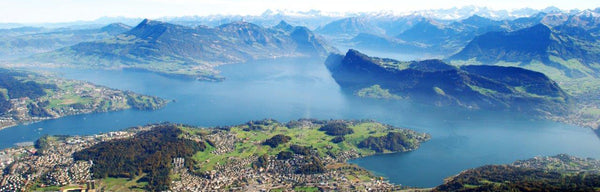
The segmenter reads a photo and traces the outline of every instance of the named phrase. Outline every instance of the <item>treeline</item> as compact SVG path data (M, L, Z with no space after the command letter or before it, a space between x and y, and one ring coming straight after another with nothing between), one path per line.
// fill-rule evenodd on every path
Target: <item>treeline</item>
M24 81L14 78L17 76L27 76L24 74L7 70L0 70L0 88L7 89L7 94L9 98L17 98L28 97L32 99L38 98L42 96L46 95L44 89L55 89L58 88L54 85L48 85L37 83L33 81Z
M434 191L596 191L600 186L600 175L596 174L588 174L584 173L572 174L563 174L556 172L502 165L489 165L470 170L464 172L442 185L438 186Z
M302 146L293 144L291 145L290 146L290 150L294 153L300 155L304 155L306 156L311 154L312 148L304 146Z
M312 156L305 159L306 163L302 165L296 170L296 174L315 174L322 173L326 172L326 169L324 165L321 160L318 157Z
M325 120L311 119L305 118L301 118L303 119L293 120L292 120L287 123L286 122L286 127L291 128L297 128L306 126L310 126L314 124L324 124L328 122Z
M12 106L8 99L5 95L0 93L0 115L4 114L13 107Z
M320 131L324 131L327 135L334 136L343 136L345 135L354 133L353 129L349 128L350 124L344 121L329 121L329 122L320 128L319 129Z
M264 130L264 127L272 125L280 124L277 120L271 119L265 119L261 120L255 121L250 121L245 124L249 127L242 129L245 131L249 131Z
M42 117L48 117L53 116L49 113L43 108L46 107L49 105L49 101L44 101L42 102L33 102L28 104L27 106L29 113L31 116Z
M367 119L359 120L321 120L310 118L303 118L296 120L292 120L285 124L285 126L289 128L293 128L306 127L314 125L325 125L329 123L333 123L335 122L340 123L344 123L348 125L357 124L362 123L375 122L375 121Z
M44 135L34 142L34 146L37 150L36 154L45 154L50 147L51 146L51 142L62 141L71 136L66 135L53 135L51 136L47 134Z
M359 143L358 146L360 148L367 148L375 151L380 153L386 150L393 151L393 152L404 151L414 149L418 147L417 142L412 140L407 133L399 132L389 132L386 136L376 137L371 136L364 140Z
M6 89L6 95L0 92L0 114L2 114L9 110L12 106L8 100L18 98L27 97L31 99L35 99L46 95L45 89L57 89L56 85L49 85L37 83L33 81L26 81L20 80L14 77L23 76L25 78L26 74L21 73L4 69L0 69L0 89Z
M43 154L49 147L50 146L49 141L49 135L46 134L44 135L34 142L34 146L37 150L37 153Z
M132 92L126 92L127 96L127 104L131 106L132 108L140 110L155 110L161 108L164 102L165 101L157 97L149 96L137 96L140 97L140 100L136 99L136 97L134 97Z
M256 161L252 163L252 168L255 169L264 168L268 167L269 163L269 158L268 154L264 154L260 156L259 156Z
M278 145L287 143L288 142L292 139L290 136L288 136L281 134L280 134L273 136L274 137L268 139L263 142L263 145L267 145L273 148L276 148Z
M149 182L146 189L150 191L162 191L167 190L171 181L169 177L169 173L172 166L172 159L178 157L182 157L186 159L186 166L191 167L194 163L191 158L197 151L203 151L206 147L206 143L184 139L177 137L183 132L174 125L161 125L149 131L140 132L132 138L103 142L73 154L74 160L93 160L93 165L92 169L95 178L118 177L124 177L133 178L144 173L147 175L141 180Z

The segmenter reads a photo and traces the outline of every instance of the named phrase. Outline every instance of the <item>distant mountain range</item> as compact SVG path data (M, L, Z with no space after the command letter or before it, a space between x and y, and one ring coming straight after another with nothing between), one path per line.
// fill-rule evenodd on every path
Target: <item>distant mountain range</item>
M0 61L43 53L27 60L60 63L79 63L83 66L118 68L122 67L135 68L172 74L212 77L216 74L214 66L227 63L241 62L253 59L307 55L325 55L335 47L411 55L420 55L410 58L448 58L454 64L494 64L520 66L546 73L558 71L564 76L570 78L587 77L597 77L598 41L600 34L600 9L567 11L552 7L541 10L525 9L511 11L495 10L471 6L460 8L396 13L389 11L362 13L328 13L314 10L302 12L276 10L253 16L228 15L167 17L156 20L145 20L133 29L128 26L135 18L103 18L88 22L73 22L69 28L55 28L25 27L0 30ZM114 24L103 27L89 28L98 24L122 20L127 24ZM534 34L541 23L547 27L551 33ZM514 46L535 39L538 47ZM68 26L68 23L42 25L47 27ZM294 27L300 23L308 28ZM237 27L242 31L235 32Z
M191 76L204 79L218 79L214 67L223 64L243 62L250 60L284 57L326 57L334 48L330 47L308 29L304 27L295 27L283 22L272 28L265 28L248 22L236 22L222 25L212 28L204 26L190 27L146 19L130 30L113 38L89 42L84 42L52 52L34 56L31 60L35 62L46 62L98 68L134 68L169 74Z
M582 10L561 10L556 7L549 7L542 9L525 8L510 10L498 10L485 7L470 6L442 9L435 9L408 11L400 12L389 10L385 10L369 12L328 12L317 10L300 11L284 10L267 10L259 15L238 15L232 14L218 15L196 16L162 17L155 20L193 27L199 25L204 25L213 27L237 21L244 21L253 23L264 26L271 26L276 25L279 21L284 20L294 25L305 26L311 29L315 29L323 26L335 20L351 17L357 17L387 20L395 18L399 19L407 17L421 17L436 20L453 21L465 19L473 15L477 15L495 20L510 20L518 18L527 17L541 12L548 13L557 13L562 12L570 14L574 14ZM102 17L95 20L51 23L0 23L0 29L23 27L28 26L50 28L96 28L113 23L124 23L128 25L135 25L144 19L142 18L116 17ZM592 12L600 12L599 8L593 9Z
M333 54L327 59L326 64L336 82L344 89L356 93L372 92L366 95L375 95L380 92L393 95L397 98L402 98L437 105L455 105L470 108L475 108L518 111L544 115L565 113L568 109L570 98L557 84L542 73L515 67L507 67L478 65L457 67L447 64L440 60L431 60L404 62L384 58L370 57L355 50L350 50L344 55Z
M468 64L488 64L528 66L536 69L532 65L539 63L543 65L547 68L553 68L560 71L566 76L572 78L576 78L589 76L594 77L600 77L600 36L595 32L600 25L589 25L589 22L596 22L600 20L594 20L583 22L580 18L574 19L571 17L564 20L559 26L550 27L545 24L540 24L527 28L510 32L491 32L478 36L471 41L458 53L449 58L449 60L457 60L465 62ZM576 24L572 21L582 22L582 24ZM596 17L593 19L600 19L600 17Z
M130 26L120 23L114 23L100 28L88 29L57 28L55 29L35 27L23 27L8 29L0 29L0 61L29 56L38 53L49 52L64 47L73 45L81 42L99 40L112 37L116 35L127 31L131 29Z
M323 35L336 46L391 52L414 53L427 53L441 57L450 56L458 52L474 38L487 32L504 31L515 31L534 26L538 24L544 24L552 28L562 26L584 29L596 36L599 32L600 13L595 10L590 10L563 12L557 9L547 9L546 12L540 12L524 17L497 20L475 14L458 20L447 20L419 15L388 17L363 16L344 18L330 23L317 29L316 32Z

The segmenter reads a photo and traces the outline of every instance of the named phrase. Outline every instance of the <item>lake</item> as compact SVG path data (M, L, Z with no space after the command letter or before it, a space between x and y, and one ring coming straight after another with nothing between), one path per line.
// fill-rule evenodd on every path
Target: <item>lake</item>
M337 119L371 119L392 125L432 134L432 139L413 152L372 156L350 161L389 179L393 183L421 187L431 187L441 184L444 178L457 174L462 170L488 164L503 164L540 155L554 155L563 153L584 157L600 158L600 140L591 130L559 123L533 119L521 114L486 111L472 111L448 107L435 107L401 101L362 99L343 92L331 77L322 60L302 59L279 59L258 61L241 64L226 65L219 68L227 79L218 83L172 78L148 72L80 70L72 69L49 69L66 78L84 80L106 86L176 100L158 111L139 111L133 110L72 116L0 130L0 148L7 148L19 142L32 141L45 134L58 134L81 135L112 131L134 126L167 121L201 126L232 125L244 123L250 120L273 118L283 122L300 118Z

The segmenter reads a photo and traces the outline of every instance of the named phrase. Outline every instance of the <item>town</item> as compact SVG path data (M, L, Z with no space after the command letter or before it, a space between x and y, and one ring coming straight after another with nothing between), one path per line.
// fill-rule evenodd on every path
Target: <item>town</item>
M78 161L74 161L72 157L72 153L100 142L116 139L128 138L134 135L134 132L129 132L120 131L90 136L75 136L62 139L55 142L48 142L49 145L39 150L32 146L25 146L10 148L0 151L0 169L5 171L4 175L0 178L0 191L26 191L35 185L39 184L39 187L54 186L66 187L72 189L88 189L87 184L94 183L90 169L94 162ZM57 138L50 137L52 140Z
M391 131L405 134L412 140L406 143L425 141L430 136L408 130L392 128L370 121L328 121L302 120L284 125L272 120L264 120L231 127L203 128L181 125L177 125L178 129L184 130L178 138L195 142L208 142L208 148L196 154L193 158L175 157L171 159L169 174L169 191L221 191L225 190L244 191L281 191L303 189L310 189L332 191L393 191L410 188L388 182L385 178L379 177L356 165L347 163L347 160L373 154L372 150L352 147L348 149L325 155L316 148L300 147L304 152L296 152L277 151L283 148L273 148L271 152L281 154L277 155L259 154L265 149L264 139L268 131L279 132L286 130L291 134L310 132L312 138L318 134L323 135L316 141L309 141L319 145L333 138L315 129L332 123L345 123L354 130L362 132L370 130L373 134L382 134ZM0 152L0 169L5 170L0 182L0 191L56 190L65 191L73 190L90 191L114 190L107 185L102 177L94 177L92 167L98 163L91 160L75 160L73 154L106 142L118 142L140 137L136 135L173 124L164 123L131 128L127 130L87 136L44 136L32 145L9 148ZM236 154L245 146L257 146L261 148L246 154ZM293 143L302 144L303 140ZM347 135L351 138L359 135ZM189 167L187 161L193 161ZM404 150L412 150L415 148L408 148ZM347 146L346 142L340 145ZM140 181L130 180L135 183ZM331 149L335 147L325 147Z

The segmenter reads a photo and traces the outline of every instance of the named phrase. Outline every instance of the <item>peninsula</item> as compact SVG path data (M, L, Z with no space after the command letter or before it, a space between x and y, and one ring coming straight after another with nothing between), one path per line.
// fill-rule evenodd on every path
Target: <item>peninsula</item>
M421 143L431 138L428 134L398 128L372 121L302 119L283 123L273 120L268 120L252 121L236 126L222 126L210 128L202 128L177 124L156 124L132 128L123 131L87 136L46 136L37 141L34 146L5 149L0 153L1 165L0 169L6 170L2 176L0 190L31 190L88 189L110 191L165 191L198 191L231 190L253 191L266 190L276 191L297 190L332 190L351 191L368 189L382 191L397 190L402 188L374 175L363 168L345 162L349 159L381 153L405 152L417 149Z
M0 69L0 129L20 124L58 118L71 115L100 112L115 111L133 108L141 110L153 110L163 107L168 101L157 97L142 95L128 91L123 91L97 85L81 81L63 79L29 72L24 72L5 69Z

